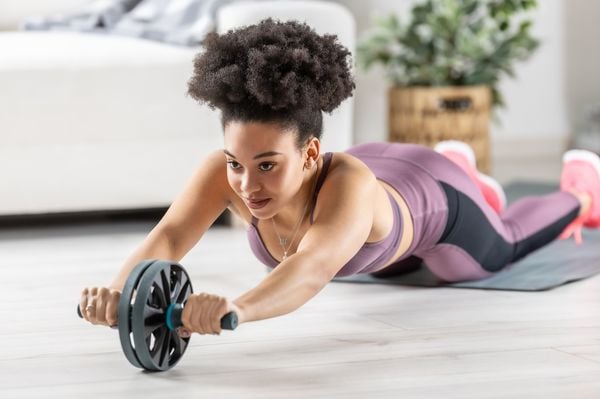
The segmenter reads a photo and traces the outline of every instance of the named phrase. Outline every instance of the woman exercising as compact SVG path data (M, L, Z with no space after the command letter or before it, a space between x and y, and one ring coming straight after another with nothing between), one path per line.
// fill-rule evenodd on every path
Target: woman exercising
M250 245L257 258L273 269L258 285L234 300L206 293L192 294L185 305L180 333L219 334L221 317L235 310L241 323L274 317L294 311L314 296L334 277L366 272L383 277L406 271L417 257L441 280L452 282L486 278L559 237L574 235L579 242L581 226L600 227L600 159L593 153L575 150L565 153L559 191L547 195L520 199L504 210L501 192L468 161L469 151L449 142L434 150L414 144L371 143L354 146L344 152L321 152L322 112L331 112L352 93L355 86L350 71L350 52L332 35L319 36L307 24L268 20L223 34L209 34L204 43L205 50L196 57L188 91L192 98L220 110L225 147L210 154L141 245L128 257L111 285L83 289L79 305L87 322L103 325L116 325L118 300L129 273L141 260L157 258L179 261L196 243L226 208L247 222Z

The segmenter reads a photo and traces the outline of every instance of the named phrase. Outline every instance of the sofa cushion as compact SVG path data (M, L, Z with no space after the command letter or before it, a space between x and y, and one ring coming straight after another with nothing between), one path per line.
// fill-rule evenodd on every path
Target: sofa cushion
M0 136L0 190L3 194L0 215L160 206L169 203L179 191L200 160L223 143L218 113L198 104L186 95L187 83L192 71L192 58L199 49L180 48L138 39L67 32L0 32Z
M67 32L0 32L0 86L2 90L0 97L0 118L3 122L1 138L4 145L50 144L115 142L189 137L195 134L199 121L209 114L214 128L219 129L217 113L199 105L186 95L188 80L192 72L192 60L198 49L181 48L138 39Z

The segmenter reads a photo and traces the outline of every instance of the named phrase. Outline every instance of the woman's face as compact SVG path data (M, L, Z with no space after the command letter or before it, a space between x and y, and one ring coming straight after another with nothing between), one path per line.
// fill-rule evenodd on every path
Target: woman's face
M296 148L296 135L289 131L282 131L279 125L253 122L249 123L231 122L224 128L224 150L227 161L227 175L229 184L236 193L244 202L252 214L259 219L264 219L272 217L294 197L302 185L304 174L303 167L305 160L302 153Z

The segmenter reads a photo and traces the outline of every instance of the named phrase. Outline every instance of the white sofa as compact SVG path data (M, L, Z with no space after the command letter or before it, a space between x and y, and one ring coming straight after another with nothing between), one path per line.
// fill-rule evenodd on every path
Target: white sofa
M0 32L0 173L0 216L149 208L168 206L207 153L223 145L218 112L199 105L185 95L187 81L191 75L193 56L202 49L171 46L156 42L119 36L64 32L23 32L7 30ZM256 22L268 16L283 20L294 19L306 22L320 33L336 33L342 43L354 52L355 28L353 16L339 4L316 1L288 1L271 3L234 3L220 9L217 20L218 31L222 31ZM329 151L340 151L352 144L353 99L349 99L331 116L325 114L323 147ZM11 21L1 21L5 14L17 20L16 1L0 0L0 26L11 26ZM24 1L26 12L31 12L30 0ZM2 13L8 2L12 8L10 13ZM72 4L75 0L63 0Z

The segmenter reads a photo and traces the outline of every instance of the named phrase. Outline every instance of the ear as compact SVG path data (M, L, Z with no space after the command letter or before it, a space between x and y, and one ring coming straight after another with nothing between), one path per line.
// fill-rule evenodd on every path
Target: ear
M320 142L318 138L312 137L307 143L304 150L304 156L305 160L304 167L306 169L311 169L317 162L319 158L320 154Z

